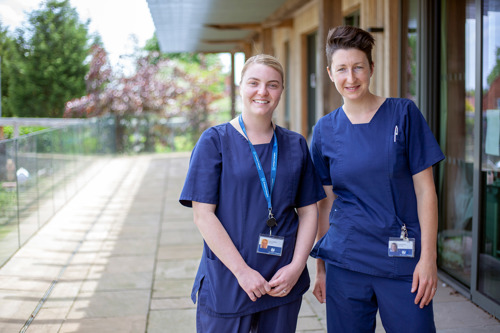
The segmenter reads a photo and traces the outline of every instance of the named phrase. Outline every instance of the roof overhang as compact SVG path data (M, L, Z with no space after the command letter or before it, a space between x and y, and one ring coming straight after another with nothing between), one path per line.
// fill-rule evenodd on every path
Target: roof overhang
M154 24L161 51L166 53L177 52L227 52L241 50L242 43L249 42L253 36L264 28L266 20L282 6L288 0L147 0Z

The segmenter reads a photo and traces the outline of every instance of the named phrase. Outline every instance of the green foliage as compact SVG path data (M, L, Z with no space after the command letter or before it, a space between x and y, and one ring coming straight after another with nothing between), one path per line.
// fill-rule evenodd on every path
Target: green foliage
M106 52L100 47L92 47L92 56L89 72L86 76L87 95L70 101L66 105L64 117L74 117L83 118L111 114L121 117L118 122L117 151L154 151L160 144L174 150L178 148L173 142L173 137L178 135L179 128L182 128L182 134L189 143L179 145L183 148L192 146L197 140L202 131L211 126L218 105L217 101L227 96L225 89L225 78L219 56L215 54L160 54L157 40L154 36L145 46L146 53L136 59L136 73L129 77L115 77L107 63ZM157 124L153 121L144 128L144 126L134 125L130 117L140 119L139 123L148 122L148 114L159 119Z
M23 126L19 127L19 134L20 136L29 134L34 132L41 131L47 129L46 127L36 126ZM4 128L3 126L4 134L4 138L6 139L10 139L14 137L14 130L13 126L5 126Z
M167 113L170 117L179 117L185 120L187 125L185 134L193 144L196 142L203 131L207 128L212 125L210 116L216 112L216 102L224 97L225 89L224 76L222 72L222 65L217 55L211 54L197 54L199 62L191 62L177 59L171 61L176 65L177 74L175 80L176 84L183 93L178 94L172 101Z
M160 48L158 40L156 34L154 34L153 37L146 41L146 43L144 47L144 50L150 52L160 52Z
M194 147L195 142L191 141L188 137L184 136L179 136L174 139L175 150L178 151L192 151L192 150Z
M2 99L1 97L2 115L4 117L12 117L14 114L14 110L10 106L9 99L10 101L9 90L11 82L11 78L15 69L18 64L19 60L15 39L10 36L7 28L3 28L0 21L0 55L1 59L0 63L1 81L1 91Z
M88 54L88 23L81 23L75 9L71 7L68 0L48 0L43 2L39 9L29 14L28 25L25 29L18 29L17 43L20 59L17 70L11 73L9 89L9 103L16 116L27 117L62 117L65 103L72 98L79 97L85 94L85 84L84 77L88 70L85 60Z
M203 67L209 67L221 63L217 54L188 53L190 52L176 53L161 53L159 42L155 33L146 43L144 50L153 53L157 53L157 58L155 58L155 61L162 59L166 59L175 60L189 64L197 64Z
M2 212L0 212L0 242L4 236L9 233L16 228L16 224L8 224L11 220L16 214L16 209L15 207L17 203L16 192L11 190L7 190L0 187L0 207L2 207Z
M408 91L406 92L407 96L406 97L413 99L411 100L416 100L416 93L417 89L416 85L417 81L416 82L417 72L417 38L416 34L412 34L408 36L407 63L407 73Z
M494 80L495 81L499 76L500 78L500 46L496 51L496 63L494 67L490 73L487 77L487 81L489 86L491 86Z

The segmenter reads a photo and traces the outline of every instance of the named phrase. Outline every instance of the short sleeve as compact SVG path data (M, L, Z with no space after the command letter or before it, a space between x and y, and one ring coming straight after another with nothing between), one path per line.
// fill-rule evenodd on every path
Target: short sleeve
M407 134L407 146L409 165L411 174L414 175L430 167L444 159L445 157L441 150L439 145L422 114L413 101L409 101L408 111Z
M219 188L222 166L222 158L220 141L218 133L214 128L210 128L203 133L193 149L187 174L183 188L180 197L179 201L183 206L192 207L192 201L213 204L218 204L219 200Z
M296 207L304 207L317 202L325 198L326 196L324 190L313 163L305 139L301 139L301 146L303 153L303 164L302 173L299 184L299 187L296 200Z
M311 144L311 157L316 171L321 181L322 185L327 186L332 184L330 173L329 160L323 155L322 147L321 126L324 120L323 117L314 127L313 134Z

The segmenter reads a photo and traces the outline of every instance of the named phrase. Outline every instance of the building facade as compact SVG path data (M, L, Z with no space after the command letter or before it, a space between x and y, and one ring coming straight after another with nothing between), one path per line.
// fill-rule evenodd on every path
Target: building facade
M376 40L374 52L375 70L371 88L374 93L388 97L406 97L415 101L423 113L447 158L434 169L439 202L438 262L440 277L487 311L500 318L500 0L357 0L330 0L302 1L286 1L286 6L274 13L266 22L280 22L258 32L240 49L248 56L261 52L276 55L284 64L287 77L285 95L277 113L277 122L309 138L316 120L343 103L327 75L324 48L328 28L342 24L355 25L372 32Z
M313 126L320 117L340 106L343 102L327 74L324 46L328 30L332 27L345 24L358 26L373 33L376 40L374 52L375 71L371 85L372 92L382 96L410 98L417 103L447 158L434 168L439 201L438 265L440 277L484 309L500 318L500 0L220 0L148 0L162 51L169 52L232 52L244 52L247 57L259 53L273 54L284 64L286 76L284 95L276 113L276 122L310 138ZM232 83L232 97L235 89Z

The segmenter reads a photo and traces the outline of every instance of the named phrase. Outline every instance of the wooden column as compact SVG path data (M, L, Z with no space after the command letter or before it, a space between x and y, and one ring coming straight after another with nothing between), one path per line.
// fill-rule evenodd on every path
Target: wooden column
M274 55L273 42L273 33L271 28L264 28L262 32L262 53L275 56Z
M323 103L323 116L342 105L342 98L336 89L333 83L330 79L327 72L327 61L325 51L326 40L329 29L342 24L342 0L319 0L319 15L318 38L318 42L317 44L319 57L318 58L318 66L319 70L317 74L318 78L318 82L322 82L320 86Z
M235 89L236 91L235 80L235 53L233 50L231 53L231 71L230 84L231 104L231 119L234 119L236 116L235 104L236 100L236 96Z

